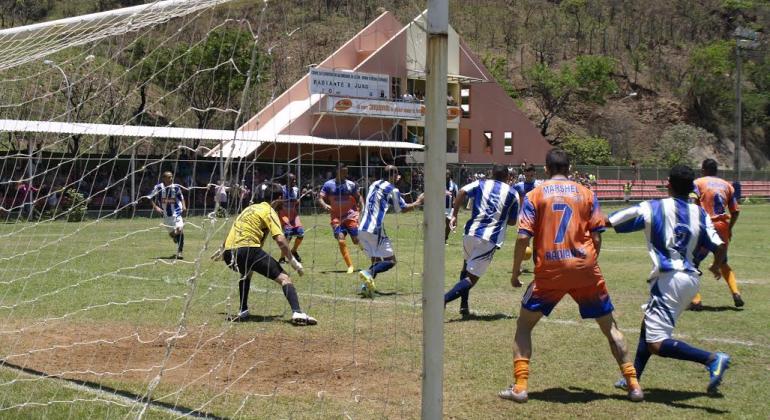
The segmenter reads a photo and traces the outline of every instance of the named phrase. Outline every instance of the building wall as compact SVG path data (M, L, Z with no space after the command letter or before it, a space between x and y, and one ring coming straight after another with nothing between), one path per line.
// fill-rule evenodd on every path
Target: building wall
M515 103L507 94L501 86L494 82L494 79L482 63L461 40L460 45L460 71L462 75L489 80L488 82L470 84L470 118L461 118L461 138L468 136L470 143L470 154L460 148L459 159L460 163L491 163L518 164L524 161L531 163L544 163L546 153L551 147L541 135L537 127L517 108ZM511 132L513 136L513 153L509 155L504 154L504 132ZM484 131L491 131L493 136L491 154L486 151L484 136Z

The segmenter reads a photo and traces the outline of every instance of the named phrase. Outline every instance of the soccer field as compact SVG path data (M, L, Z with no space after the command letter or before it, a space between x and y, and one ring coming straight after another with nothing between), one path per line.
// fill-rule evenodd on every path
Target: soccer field
M188 411L229 418L417 418L420 414L422 213L386 216L385 226L395 245L399 265L375 279L383 294L370 301L356 296L357 275L347 275L325 215L302 217L308 232L300 250L307 274L300 278L287 268L296 283L303 309L320 321L316 327L298 328L287 322L291 314L279 286L255 275L250 298L251 322L228 323L224 316L237 310L237 275L208 257L221 242L231 221L190 218L186 227L185 261L169 260L175 248L156 218L0 225L0 356L6 363L0 369L0 418L71 418L136 416L146 407L135 399L151 395L146 415L151 418L176 417ZM692 418L708 416L767 418L770 414L770 351L769 204L744 206L729 253L747 306L735 309L725 282L703 275L704 312L686 312L676 327L679 337L697 346L729 353L734 359L718 397L706 395L707 371L696 364L653 357L643 377L647 401L639 405L626 401L625 393L611 387L620 374L605 340L593 321L580 321L576 305L567 297L534 331L529 403L521 405L499 399L496 393L511 382L513 331L523 289L512 289L509 284L515 229L509 229L507 242L496 255L490 269L471 292L471 309L480 315L461 321L456 301L446 308L444 414L449 418L575 417ZM629 349L635 351L650 262L642 233L622 235L606 232L600 261ZM461 233L452 234L446 248L446 290L455 283L462 264ZM362 252L354 250L357 269L369 266ZM202 249L207 235L211 236L210 249ZM276 256L275 245L267 247Z

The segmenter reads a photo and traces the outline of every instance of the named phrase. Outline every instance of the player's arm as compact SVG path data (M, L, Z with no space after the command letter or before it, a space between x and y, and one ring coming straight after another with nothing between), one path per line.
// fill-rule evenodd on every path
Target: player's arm
M731 217L729 227L730 234L732 237L732 230L738 219L740 214L740 208L737 200L734 194L734 191L731 187L730 192L730 196L728 204L728 209L730 213Z
M267 226L270 234L280 249L282 257L288 261L291 266L295 269L300 276L304 275L303 267L294 257L291 252L288 241L283 234L283 229L276 212L271 209L267 222Z
M453 203L452 211L450 217L450 229L453 230L457 227L457 217L459 213L459 210L462 204L467 198L467 193L464 189L460 189L458 192L456 197Z
M153 207L154 211L155 211L160 214L164 214L163 209L156 203L156 199L158 192L159 194L159 190L158 188L154 188L151 193L148 196L144 197L151 201L150 202Z
M180 205L181 211L183 214L185 213L187 209L186 207L186 203L183 195L180 190L178 193L178 198L180 202Z
M598 258L601 250L602 242L602 236L600 231L595 231L597 232L591 232L591 236L594 246L596 253L597 258Z
M332 210L332 206L327 201L327 194L325 190L325 186L323 187L322 187L317 200L318 205L324 210L324 211L329 212Z
M523 285L519 279L519 274L521 271L521 265L525 258L526 250L530 243L531 237L528 233L519 233L514 249L514 253L511 282L512 287L518 288Z

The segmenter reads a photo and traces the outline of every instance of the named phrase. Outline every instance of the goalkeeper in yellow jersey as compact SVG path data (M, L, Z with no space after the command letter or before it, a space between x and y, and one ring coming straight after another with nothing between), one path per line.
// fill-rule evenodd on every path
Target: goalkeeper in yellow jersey
M283 232L283 228L277 213L284 204L283 189L280 185L271 183L262 183L254 190L254 204L246 208L239 214L229 232L220 252L214 255L215 259L222 258L229 267L240 274L239 287L239 313L229 319L236 322L248 320L248 296L252 273L256 272L280 284L293 312L291 322L295 325L315 325L318 321L301 310L296 290L290 278L275 259L263 250L264 242L268 234L276 242L281 251L282 255L299 275L303 275L303 267L292 254Z

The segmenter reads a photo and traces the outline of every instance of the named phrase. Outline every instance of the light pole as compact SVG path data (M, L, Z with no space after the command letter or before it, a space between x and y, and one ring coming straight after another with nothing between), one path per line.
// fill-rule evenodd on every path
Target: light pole
M734 182L739 184L741 176L740 156L741 154L742 124L741 69L742 65L741 50L749 50L755 48L758 36L757 32L741 27L737 27L734 33L734 37L736 41L736 105L735 126L736 134L734 149Z

